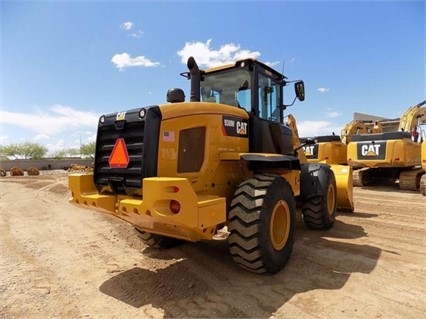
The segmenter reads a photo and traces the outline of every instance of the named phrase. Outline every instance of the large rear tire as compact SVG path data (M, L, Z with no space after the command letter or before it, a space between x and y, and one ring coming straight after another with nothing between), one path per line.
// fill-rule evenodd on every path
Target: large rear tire
M179 245L183 243L183 240L178 239L164 236L150 233L142 230L136 227L134 229L139 238L141 239L144 244L151 247L160 249L161 248L172 248Z
M229 213L230 222L228 226L229 236L230 252L235 262L244 268L252 272L273 274L281 270L288 261L292 251L294 239L296 204L292 189L289 183L282 176L271 174L257 174L239 185L234 195Z
M334 225L337 206L337 188L334 173L327 170L326 182L320 185L325 188L321 193L324 195L317 195L311 197L302 204L302 211L304 222L309 228L317 230L326 230L331 228Z

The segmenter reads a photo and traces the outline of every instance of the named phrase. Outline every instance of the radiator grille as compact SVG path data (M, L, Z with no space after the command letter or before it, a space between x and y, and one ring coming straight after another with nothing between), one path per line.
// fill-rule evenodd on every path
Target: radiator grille
M142 109L133 110L126 112L125 119L117 121L116 113L105 116L105 122L99 123L97 135L94 171L94 181L98 188L103 189L110 192L133 195L137 189L141 188L143 178L148 177L155 176L156 172L156 164L151 162L156 161L158 147L146 147L147 142L145 136L145 132L149 132L149 140L148 144L153 144L158 143L158 133L160 122L159 111L158 107L147 108L146 115L141 119L138 112ZM109 164L109 160L111 153L118 138L124 139L129 157L129 162L126 168L111 168ZM148 155L143 152L147 149L154 153Z

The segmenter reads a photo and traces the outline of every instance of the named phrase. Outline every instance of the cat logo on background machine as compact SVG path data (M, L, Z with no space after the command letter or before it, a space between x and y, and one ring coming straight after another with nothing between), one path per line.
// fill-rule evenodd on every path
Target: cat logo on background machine
M384 141L380 142L372 141L374 142L359 143L358 146L358 155L360 159L383 159L385 158L386 148L386 142Z
M316 145L307 145L303 147L303 149L307 158L310 159L317 159L318 157L318 144L314 144Z

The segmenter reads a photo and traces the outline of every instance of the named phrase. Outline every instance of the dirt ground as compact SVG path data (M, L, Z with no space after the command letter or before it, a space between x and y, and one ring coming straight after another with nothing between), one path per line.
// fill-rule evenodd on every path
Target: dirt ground
M116 219L68 204L67 173L62 174L0 178L0 318L198 318L202 317L231 318L422 318L426 312L426 198L419 193L400 191L395 187L362 189L354 188L355 213L338 214L334 228L326 232L307 230L302 221L298 220L294 250L288 265L277 275L255 275L241 269L234 263L228 252L226 241L191 243L168 250L153 250L141 244L130 226Z

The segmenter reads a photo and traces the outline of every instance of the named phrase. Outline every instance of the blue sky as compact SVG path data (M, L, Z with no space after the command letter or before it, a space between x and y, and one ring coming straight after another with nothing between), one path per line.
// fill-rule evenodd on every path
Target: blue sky
M307 136L336 133L358 112L393 118L399 117L409 107L426 99L425 67L426 49L425 43L426 11L425 1L129 1L4 1L0 2L1 55L0 145L30 141L46 145L51 153L94 141L98 117L102 114L165 102L167 89L180 86L189 98L189 83L178 74L186 70L186 58L192 54L203 68L249 56L268 63L291 79L304 79L306 89L306 100L286 110L296 116L300 135ZM293 89L286 90L286 102L293 100Z

